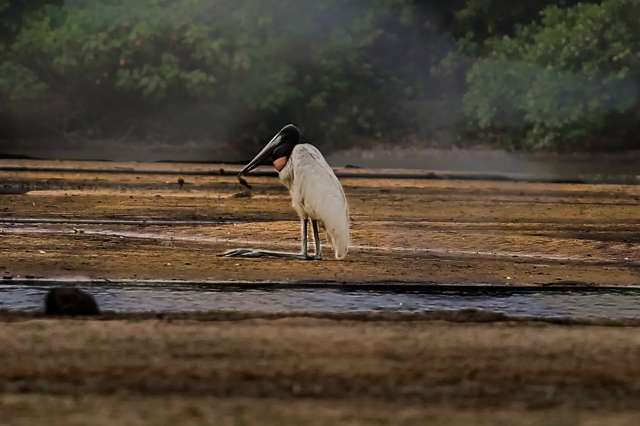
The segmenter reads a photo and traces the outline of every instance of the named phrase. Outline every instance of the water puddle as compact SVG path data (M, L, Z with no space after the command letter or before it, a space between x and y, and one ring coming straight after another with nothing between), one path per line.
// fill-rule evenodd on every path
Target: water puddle
M102 284L94 283L0 283L0 309L35 312L42 310L44 295L53 286L74 285L92 294L104 311L125 312L199 312L215 310L231 311L341 313L386 311L401 312L423 312L447 310L475 309L503 313L508 315L543 318L602 319L640 319L640 289L582 288L505 288L474 286L378 285L362 286L328 285L324 284L299 286L281 285L241 285L219 284L131 282Z

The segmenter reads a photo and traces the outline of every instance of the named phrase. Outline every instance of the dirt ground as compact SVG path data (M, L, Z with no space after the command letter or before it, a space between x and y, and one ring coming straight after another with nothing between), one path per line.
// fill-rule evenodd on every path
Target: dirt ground
M640 423L640 327L636 324L523 322L479 313L286 316L249 313L163 316L125 315L73 320L0 312L0 425L204 425L558 425L635 425ZM298 225L286 192L274 177L250 177L253 190L248 197L230 173L238 167L226 165L48 162L6 161L0 161L0 269L4 282L33 277L76 277L102 279L178 279L198 281L255 281L376 283L385 281L452 284L561 285L640 285L640 186L557 184L500 181L399 178L372 177L369 171L341 169L352 216L352 247L346 261L334 261L327 247L325 262L235 259L216 256L227 249L248 246L298 250Z
M352 221L352 246L346 261L333 261L331 250L325 244L325 262L225 258L216 256L228 249L240 247L268 247L294 251L299 249L299 225L286 191L274 177L250 177L253 190L249 198L231 173L238 167L223 165L51 162L1 160L0 165L0 222L0 272L6 276L172 279L224 281L229 280L373 282L384 281L441 283L633 285L640 285L640 186L530 183L508 181L360 178L352 176L367 171L347 169L339 171L351 177L341 178L348 197ZM17 223L18 219L59 219L65 223ZM79 220L112 220L107 224L74 223ZM143 224L144 219L165 221L158 225ZM186 182L181 190L177 184L179 177ZM199 225L192 221L210 221Z
M0 324L0 405L3 425L52 425L121 424L323 425L343 424L460 425L633 425L640 421L640 389L636 381L640 373L640 328L517 322L459 322L427 320L410 316L392 319L376 318L251 317L231 319L213 316L205 320L128 318L104 320L73 320L5 317Z

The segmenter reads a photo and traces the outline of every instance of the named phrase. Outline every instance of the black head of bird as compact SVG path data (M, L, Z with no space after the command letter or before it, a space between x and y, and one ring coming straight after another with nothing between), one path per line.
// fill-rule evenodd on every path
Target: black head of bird
M301 142L301 132L294 124L288 124L279 131L265 146L240 172L240 176L248 173L260 165L274 164L275 168L282 169L277 165L281 163L283 166L286 162L286 158L288 158L296 145Z

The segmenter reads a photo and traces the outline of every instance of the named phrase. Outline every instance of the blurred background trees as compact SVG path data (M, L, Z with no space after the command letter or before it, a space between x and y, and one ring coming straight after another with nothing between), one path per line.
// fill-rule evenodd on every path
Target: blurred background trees
M535 149L599 150L638 146L637 141L640 134L640 104L639 100L640 78L640 2L636 0L610 0L597 4L581 4L567 8L552 6L543 9L540 21L519 26L512 36L485 40L486 54L472 65L467 73L468 86L465 96L465 105L469 114L483 130L491 129L509 137L513 146Z
M179 145L184 140L231 144L238 152L251 152L286 121L301 124L309 138L327 150L386 141L431 145L489 144L509 148L535 150L609 150L639 148L640 4L638 0L573 1L439 0L426 2L414 0L115 0L0 0L0 139L6 142L28 139L100 141L115 139L141 143L159 140Z

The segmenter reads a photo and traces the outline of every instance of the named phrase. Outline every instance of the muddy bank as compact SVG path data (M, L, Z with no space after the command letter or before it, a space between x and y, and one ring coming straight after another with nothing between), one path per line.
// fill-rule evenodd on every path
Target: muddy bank
M162 165L177 174L98 173L80 172L0 172L2 181L39 189L19 194L0 194L0 273L4 277L84 277L100 279L132 279L245 280L364 282L384 281L442 283L547 285L562 284L605 285L640 285L640 216L640 186L557 184L515 182L405 179L342 179L350 204L352 223L352 248L345 262L332 261L329 248L324 262L301 262L220 258L216 255L230 248L253 246L289 250L298 250L298 224L287 194L274 177L251 177L254 189L248 198L233 176L186 176L182 190L177 184L182 166ZM111 163L110 168L128 168L127 164Z
M611 327L640 327L640 319L588 319L529 317L520 317L497 312L473 309L457 310L436 310L412 313L393 311L365 312L306 312L302 310L294 312L235 311L227 310L218 310L191 312L175 312L153 311L129 313L115 312L107 310L102 312L97 316L85 316L69 317L48 315L43 312L32 312L0 309L0 322L10 322L30 320L57 319L61 320L128 321L160 320L169 322L174 321L232 321L255 320L273 320L301 318L338 321L393 322L397 323L446 321L452 323L466 323L470 324L485 323L506 323L528 325L588 326Z
M96 320L44 318L36 314L0 312L0 411L4 425L54 425L113 424L114 419L123 424L322 425L328 424L477 425L547 424L634 425L640 421L640 391L636 379L640 373L640 328L636 321L533 321L477 311L435 312L413 315L386 312L362 314L296 314L217 311L197 314L156 313L123 315L109 313ZM299 227L284 189L270 176L250 178L255 190L247 198L232 176L182 175L176 165L167 165L167 173L106 173L74 171L2 171L0 179L26 191L0 195L0 273L3 282L30 277L79 277L104 281L139 279L199 281L377 283L491 284L537 286L640 285L640 216L640 187L627 185L589 185L423 179L343 179L353 218L352 250L346 260L318 262L218 258L225 249L248 246L296 250Z

